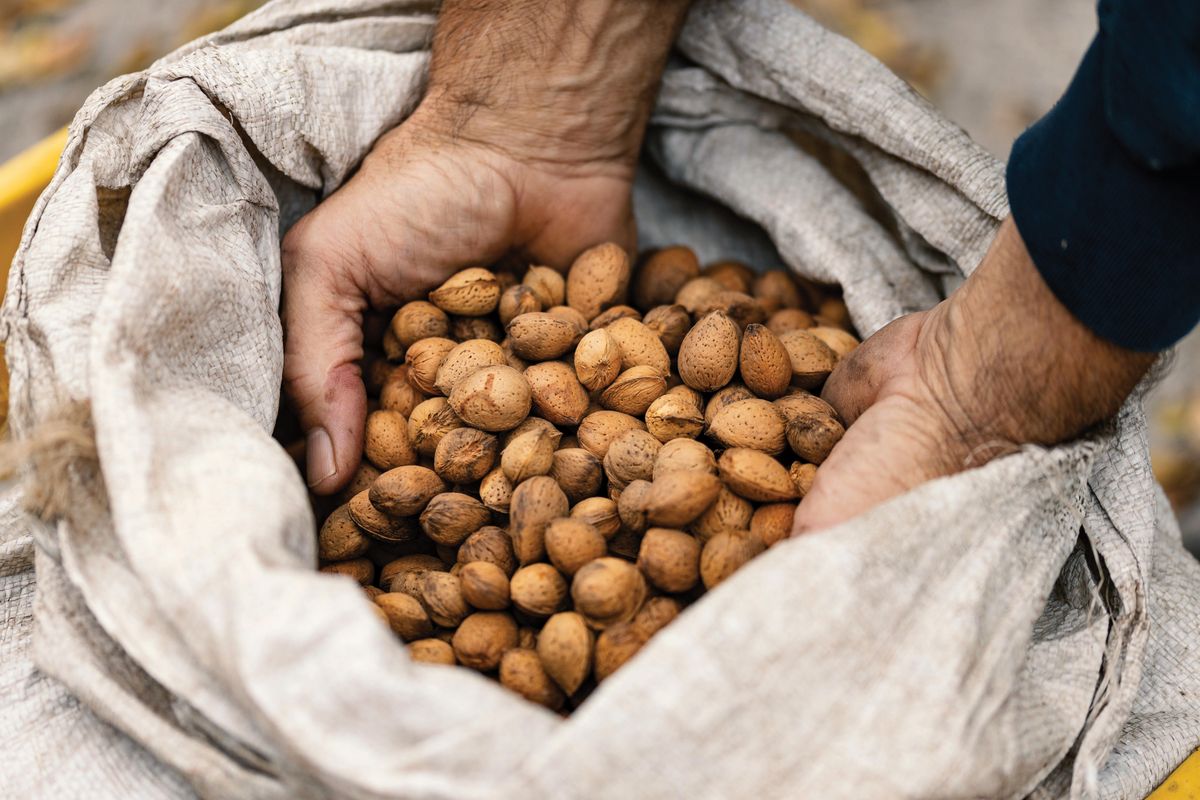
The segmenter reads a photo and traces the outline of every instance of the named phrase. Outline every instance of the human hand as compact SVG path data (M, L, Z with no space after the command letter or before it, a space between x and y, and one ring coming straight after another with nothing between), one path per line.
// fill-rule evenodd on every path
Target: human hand
M408 120L379 140L353 178L290 229L283 242L285 352L284 381L307 437L307 471L310 488L325 495L347 483L359 463L367 400L358 362L363 357L362 322L367 308L389 308L423 294L463 267L492 263L512 250L537 263L565 268L579 251L608 240L635 248L630 193L635 162L659 75L687 5L686 0L649 4L631 0L595 0L531 4L447 0L439 18L426 97Z
M822 395L839 413L849 428L818 471L814 483L796 512L794 535L836 525L924 482L980 465L1029 443L1051 445L1076 436L1116 412L1155 358L1154 354L1130 352L1099 339L1073 317L1042 281L1011 219L1005 222L983 263L959 290L932 310L900 318L866 340L829 377Z

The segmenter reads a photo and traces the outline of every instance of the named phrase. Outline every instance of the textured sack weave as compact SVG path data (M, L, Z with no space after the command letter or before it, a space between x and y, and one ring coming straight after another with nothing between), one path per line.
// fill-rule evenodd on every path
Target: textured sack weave
M278 0L223 31L95 92L76 118L61 166L31 219L11 275L2 318L12 376L10 421L18 437L75 403L89 403L100 468L82 459L59 471L71 499L50 525L20 513L16 488L0 501L0 795L18 797L456 798L1141 797L1200 743L1200 680L1192 666L1200 639L1200 566L1181 550L1177 528L1149 469L1144 417L1135 399L1103 435L1054 450L1032 449L916 490L844 526L777 546L693 606L565 721L468 672L412 664L349 581L315 573L313 522L302 479L270 433L278 409L282 356L279 316L279 233L341 183L379 135L402 120L420 98L434 13L430 4L380 0ZM842 283L857 327L868 334L902 313L930 306L978 263L1006 210L1001 167L871 57L778 0L701 1L690 16L661 92L635 197L643 244L694 243L703 258L736 257ZM812 153L833 150L857 164L872 191L865 203Z

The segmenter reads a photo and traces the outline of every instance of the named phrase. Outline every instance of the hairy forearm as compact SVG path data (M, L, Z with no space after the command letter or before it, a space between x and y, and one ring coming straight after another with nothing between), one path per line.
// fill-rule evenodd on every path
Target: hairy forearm
M1052 294L1032 262L1011 219L1004 225L985 262L950 301L937 309L941 324L925 326L946 354L944 362L930 362L934 369L946 371L934 381L948 387L944 401L949 418L954 420L979 457L1024 441L1050 445L1073 437L1113 414L1153 362L1154 355L1127 350L1100 339L1074 317Z
M631 167L636 156L669 49L681 25L691 0L548 0L447 0L443 4L434 39L427 97L423 110L456 137L485 142L502 142L518 156L565 163L575 163L582 152L591 160Z

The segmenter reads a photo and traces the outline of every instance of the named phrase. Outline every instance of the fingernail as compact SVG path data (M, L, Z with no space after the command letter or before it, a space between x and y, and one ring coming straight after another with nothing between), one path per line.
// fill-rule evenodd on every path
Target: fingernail
M325 429L318 427L308 433L306 443L306 469L308 480L308 485L312 487L335 475L337 470L331 438Z

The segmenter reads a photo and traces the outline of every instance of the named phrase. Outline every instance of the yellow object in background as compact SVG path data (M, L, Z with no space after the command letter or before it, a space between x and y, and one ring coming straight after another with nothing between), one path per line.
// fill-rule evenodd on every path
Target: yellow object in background
M56 168L67 139L67 130L63 128L0 166L0 267L6 280L9 267L20 242L23 226L41 192L48 184Z
M67 130L64 128L0 166L0 268L3 272L3 282L0 286L0 297L7 282L8 270L20 242L23 226L37 199L52 177L67 139ZM1200 751L1197 751L1175 770L1159 788L1149 796L1148 800L1200 800ZM0 426L6 420L8 377L2 361L2 348L0 350Z

